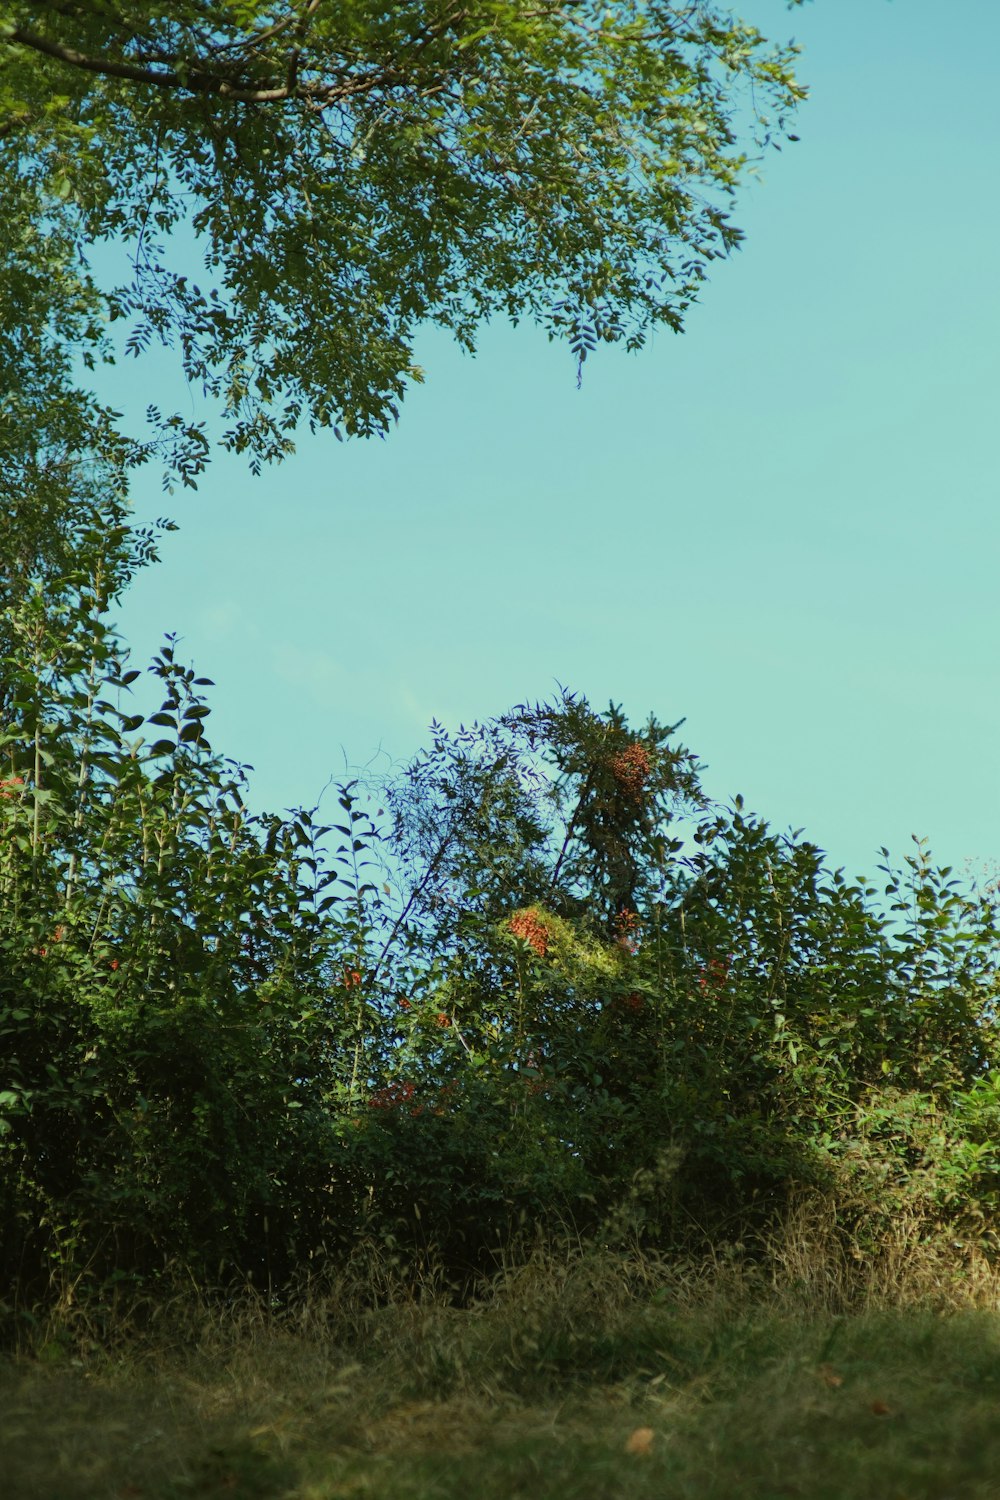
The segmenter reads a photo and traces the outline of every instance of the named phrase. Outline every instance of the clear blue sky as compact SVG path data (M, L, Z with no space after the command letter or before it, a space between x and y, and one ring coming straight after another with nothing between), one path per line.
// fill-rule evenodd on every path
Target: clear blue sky
M430 718L457 725L570 685L600 707L613 697L636 719L687 720L681 735L706 764L705 789L723 800L737 792L778 828L800 827L852 873L874 871L881 843L903 856L913 833L928 836L941 862L1000 858L1000 529L997 390L1000 308L997 286L1000 4L991 0L823 0L791 12L778 0L744 0L738 10L770 35L803 43L800 74L813 91L799 118L800 144L770 155L736 213L749 238L741 252L717 268L682 338L663 333L638 357L600 350L577 392L571 355L531 329L489 328L473 361L432 333L417 350L427 374L387 441L346 444L303 434L296 457L255 480L237 460L217 459L197 494L162 498L154 475L135 488L139 517L171 513L182 526L126 601L121 623L141 662L169 629L183 636L183 652L217 682L211 731L217 749L254 765L254 803L267 809L314 802L329 777L382 751L404 759L424 743Z

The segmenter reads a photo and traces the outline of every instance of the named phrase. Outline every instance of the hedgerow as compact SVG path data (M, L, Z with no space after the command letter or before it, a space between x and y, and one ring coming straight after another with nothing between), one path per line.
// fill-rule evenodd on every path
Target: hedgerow
M638 1243L662 1253L764 1235L805 1192L823 1196L853 1254L876 1253L881 1231L905 1211L926 1238L993 1251L998 1209L997 939L994 895L962 884L921 845L896 868L885 850L881 884L848 880L812 843L705 795L696 758L656 719L634 729L615 705L602 713L569 692L454 732L432 724L429 744L402 773L377 785L360 778L339 787L329 824L313 808L279 818L248 812L244 771L211 748L207 681L179 660L170 637L144 674L131 667L109 612L137 569L155 559L155 534L131 526L124 497L94 485L47 561L8 544L0 650L0 1276L16 1304L153 1284L181 1268L203 1286L259 1285L275 1298L371 1244L465 1284L546 1234Z

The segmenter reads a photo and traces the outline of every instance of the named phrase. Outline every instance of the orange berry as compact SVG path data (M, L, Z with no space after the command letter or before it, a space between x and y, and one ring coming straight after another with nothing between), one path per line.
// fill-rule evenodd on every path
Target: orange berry
M546 955L549 939L549 933L547 928L532 911L517 912L509 919L508 928L514 935L525 941L542 957Z
M638 742L634 742L626 748L611 755L608 761L612 775L620 788L626 795L635 800L640 799L651 770L651 763L649 753L645 746Z

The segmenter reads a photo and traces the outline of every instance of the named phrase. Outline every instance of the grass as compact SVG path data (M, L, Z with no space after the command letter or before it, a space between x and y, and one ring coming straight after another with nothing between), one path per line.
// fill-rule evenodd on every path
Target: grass
M1000 1300L991 1274L912 1260L909 1282L870 1265L848 1298L843 1269L818 1273L816 1257L783 1253L762 1273L735 1261L697 1268L578 1252L534 1256L460 1311L433 1292L390 1299L374 1311L340 1287L278 1316L249 1301L222 1313L172 1304L142 1331L99 1335L84 1316L51 1324L27 1350L0 1363L0 1489L7 1500L174 1500L214 1496L266 1500L528 1500L786 1500L998 1500L1000 1483Z

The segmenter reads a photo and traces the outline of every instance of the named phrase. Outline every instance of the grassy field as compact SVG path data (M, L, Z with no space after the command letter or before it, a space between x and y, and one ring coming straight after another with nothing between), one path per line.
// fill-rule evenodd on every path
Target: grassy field
M38 1330L33 1347L0 1363L0 1492L6 1500L174 1500L201 1495L294 1500L387 1497L397 1500L706 1500L996 1500L1000 1493L1000 1314L990 1286L933 1276L906 1298L875 1287L849 1310L829 1280L747 1274L735 1267L667 1268L629 1257L539 1256L461 1311L430 1294L366 1311L331 1293L277 1318L248 1302L223 1314L168 1306L145 1330L98 1337L86 1318Z

